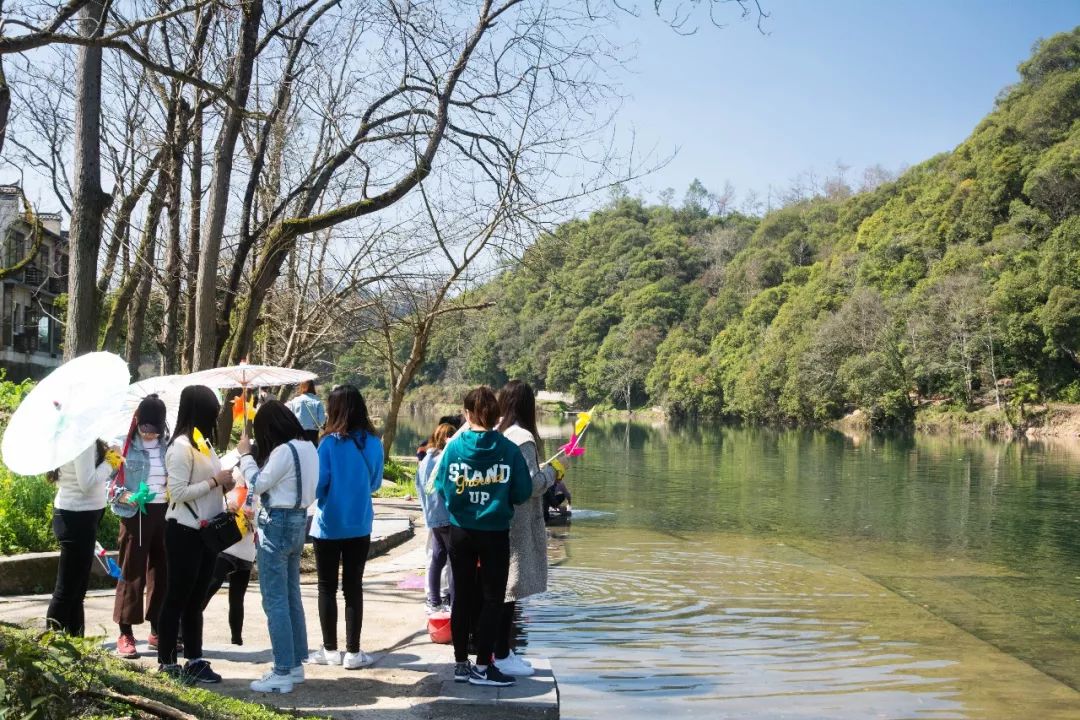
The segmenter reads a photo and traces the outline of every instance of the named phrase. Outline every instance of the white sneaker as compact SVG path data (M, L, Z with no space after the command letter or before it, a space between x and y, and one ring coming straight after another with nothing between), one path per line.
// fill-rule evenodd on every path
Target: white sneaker
M305 672L302 664L291 669L290 676L294 684L299 684L305 682Z
M530 666L525 664L523 660L512 653L505 658L494 658L494 664L502 674L514 677L525 677L532 676L536 671Z
M519 656L511 649L507 657L512 660L514 659L528 667L532 668L533 666L531 662L523 657Z
M328 650L321 648L310 654L306 661L308 664L321 665L341 665L342 661L342 656L339 650Z
M357 653L346 652L342 664L345 669L356 669L365 667L369 665L373 662L373 658L362 650Z
M251 682L250 687L252 691L263 693L277 693L284 694L292 692L294 685L291 674L287 675L279 675L272 668L259 680Z

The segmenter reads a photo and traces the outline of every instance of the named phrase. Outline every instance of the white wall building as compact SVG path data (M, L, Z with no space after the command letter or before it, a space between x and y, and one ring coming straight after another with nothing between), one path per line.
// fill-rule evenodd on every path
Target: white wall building
M34 259L26 266L3 279L0 309L0 367L6 369L8 379L18 381L27 378L39 379L61 363L63 328L56 319L56 297L66 292L69 257L67 233L61 230L61 217L57 214L39 214L38 218L46 231L44 240ZM9 268L23 259L33 243L33 228L24 218L19 187L0 185L0 266Z

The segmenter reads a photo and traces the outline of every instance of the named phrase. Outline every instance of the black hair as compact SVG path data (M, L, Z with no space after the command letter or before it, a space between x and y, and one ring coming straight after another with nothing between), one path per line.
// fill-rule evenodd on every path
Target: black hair
M453 415L445 415L441 417L438 422L439 425L446 424L452 425L455 429L459 429L464 423L464 418L460 413Z
M292 440L304 440L304 431L294 413L284 404L278 400L267 400L258 409L253 422L253 431L255 438L254 458L258 466L263 466L275 448Z
M483 385L472 390L464 397L463 408L470 413L473 422L485 428L493 429L499 418L499 405L494 392L489 386Z
M159 435L164 439L168 435L167 412L165 402L156 394L150 394L143 398L140 402L133 416L132 424L127 439L131 442L139 432L139 427L148 422L160 427Z
M515 423L532 434L538 453L543 454L543 448L536 422L535 396L532 388L528 383L518 380L511 380L498 392L498 400L501 417L498 428L499 432L503 432Z
M360 391L354 385L341 385L334 388L328 397L327 406L327 420L324 431L324 435L338 434L347 435L359 430L366 434L375 435L377 434L368 414L366 404Z
M206 440L213 446L217 441L217 419L221 409L220 403L216 395L210 388L200 385L193 385L184 388L181 392L177 419L177 426L173 441L178 437L183 436L194 444L193 431L197 428Z

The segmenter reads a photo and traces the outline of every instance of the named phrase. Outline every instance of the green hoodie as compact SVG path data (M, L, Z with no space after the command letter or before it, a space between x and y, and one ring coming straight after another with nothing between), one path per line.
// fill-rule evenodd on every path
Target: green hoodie
M452 524L467 529L487 531L509 530L514 506L531 498L532 484L529 469L518 447L497 431L480 432L469 429L456 436L447 446L440 461L434 484L445 500Z

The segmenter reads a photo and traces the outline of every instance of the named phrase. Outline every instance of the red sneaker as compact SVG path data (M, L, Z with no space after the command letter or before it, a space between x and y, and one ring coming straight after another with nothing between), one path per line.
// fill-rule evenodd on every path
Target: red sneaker
M148 638L148 647L152 650L156 650L158 646L158 638L157 634L151 633Z
M116 654L120 657L126 659L137 659L139 656L136 649L134 636L126 634L121 634L117 641Z

